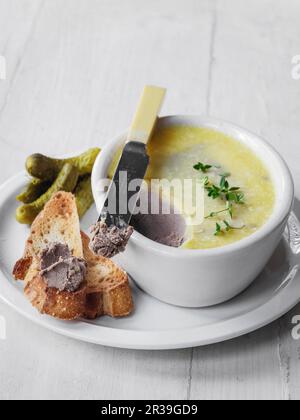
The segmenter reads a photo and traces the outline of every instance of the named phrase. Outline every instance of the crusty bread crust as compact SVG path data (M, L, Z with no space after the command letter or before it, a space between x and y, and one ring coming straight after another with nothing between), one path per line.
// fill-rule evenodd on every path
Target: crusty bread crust
M82 237L84 257L88 265L88 269L86 278L87 284L87 294L85 316L91 320L99 316L106 315L114 317L123 317L129 315L133 310L133 300L127 274L122 270L112 261L103 257L94 255L89 248L89 239L87 235L82 232Z
M16 263L13 270L13 275L16 280L24 280L32 264L32 257L30 256L26 257L26 256L16 262Z

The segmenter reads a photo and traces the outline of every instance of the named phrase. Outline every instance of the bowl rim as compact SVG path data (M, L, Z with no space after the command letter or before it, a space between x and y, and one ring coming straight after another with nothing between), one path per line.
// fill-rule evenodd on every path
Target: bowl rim
M231 122L206 116L196 115L170 115L159 118L158 123L161 126L184 125L194 127L199 127L210 128L223 133L229 132L234 139L243 143L241 136L250 138L254 141L253 146L260 148L265 148L280 167L281 177L285 184L280 201L276 192L276 200L273 212L265 224L252 234L240 240L221 247L206 249L189 249L175 248L155 242L136 231L133 234L131 240L135 245L143 248L149 252L176 258L194 258L209 257L213 258L243 251L247 248L259 242L268 236L286 221L292 209L294 198L294 183L290 170L282 156L279 153L271 144L260 136ZM97 203L102 193L97 190L96 186L100 179L106 177L109 163L105 163L117 149L125 142L126 136L126 130L124 133L115 137L109 142L105 144L94 165L92 176L92 189L95 201ZM269 164L261 156L261 160L268 166L270 174L274 174L270 168ZM249 144L248 146L257 156L257 152ZM275 210L276 205L278 207L276 215Z

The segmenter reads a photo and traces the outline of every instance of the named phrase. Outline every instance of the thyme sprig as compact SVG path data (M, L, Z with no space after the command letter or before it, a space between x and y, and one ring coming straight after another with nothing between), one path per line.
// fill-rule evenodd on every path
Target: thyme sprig
M230 173L224 173L220 175L221 179L219 184L217 185L210 181L208 176L203 177L203 183L204 187L207 192L209 197L215 200L215 199L219 198L226 202L226 208L222 210L215 212L210 213L205 219L214 218L224 213L229 213L231 219L233 218L234 204L239 205L245 204L245 196L240 187L231 186L228 179L231 175ZM213 165L205 164L199 161L193 168L206 174L212 167L213 169ZM215 234L216 236L224 232L221 225L218 222L216 225L216 230ZM224 221L225 229L225 233L233 229L234 229L228 222Z
M214 235L217 236L219 236L225 233L227 233L231 231L232 230L239 230L242 228L237 228L232 226L225 220L223 221L224 227L223 229L220 223L216 223L216 230Z
M232 203L228 203L228 205L225 209L218 211L210 213L209 215L204 218L207 219L214 218L223 213L227 213L227 211L232 219L233 215L233 205Z
M194 165L194 169L198 171L201 171L202 173L206 173L212 168L214 167L211 165L205 164L201 162L198 162L198 163Z
M222 175L221 177L220 184L216 185L209 181L207 176L204 182L204 186L207 192L208 192L208 196L214 199L220 198L229 202L239 204L244 204L244 194L240 191L240 187L231 187L228 180L228 176Z

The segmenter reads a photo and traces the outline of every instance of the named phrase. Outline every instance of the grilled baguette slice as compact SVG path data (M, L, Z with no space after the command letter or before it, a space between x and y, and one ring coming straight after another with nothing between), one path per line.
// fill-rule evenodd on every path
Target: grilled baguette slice
M84 315L85 309L87 287L86 286L86 280L76 292L60 291L53 288L48 288L46 283L40 274L40 256L42 251L51 243L57 242L67 244L73 256L83 259L83 251L78 213L74 196L70 193L63 192L59 192L52 197L45 207L32 224L30 235L26 243L25 250L23 258L16 263L13 273L16 279L25 279L24 293L33 305L43 314L47 314L59 319L68 320L72 320Z
M42 314L46 314L59 319L67 321L74 320L84 315L86 298L86 283L83 283L77 291L73 292L62 291L52 288L48 288L46 283L36 267L32 264L25 279L25 284L24 291L25 295L34 307Z
M129 315L133 310L133 300L127 274L122 270L111 260L100 256L96 256L89 250L89 237L82 232L82 237L84 256L88 266L86 279L87 283L87 295L85 313L86 318L93 319L103 315L108 315L114 317L123 317Z

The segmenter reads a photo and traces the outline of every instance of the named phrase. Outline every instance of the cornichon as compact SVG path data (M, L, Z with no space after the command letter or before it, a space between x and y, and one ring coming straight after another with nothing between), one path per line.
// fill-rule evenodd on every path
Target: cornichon
M19 201L25 204L27 204L31 203L37 199L49 189L51 185L51 181L43 181L39 179L35 178L31 179L25 188L16 198Z
M41 154L34 154L28 157L26 161L26 168L29 174L34 177L43 180L48 180L53 181L57 176L65 164L69 163L76 167L80 176L91 174L95 161L100 151L100 148L93 148L82 154L76 157L65 159L57 159L48 157Z
M54 193L61 191L71 192L75 189L78 179L78 169L74 166L69 163L65 163L63 167L58 175L56 180L48 190L34 202L19 207L16 212L16 218L19 223L26 224L32 224L37 215L42 211L45 205L50 199Z
M76 188L74 193L75 195L78 212L80 218L82 218L92 205L94 201L92 192L91 183L91 176L84 176L79 182Z

